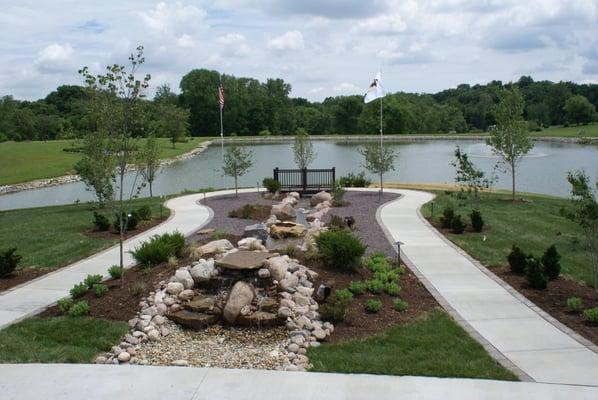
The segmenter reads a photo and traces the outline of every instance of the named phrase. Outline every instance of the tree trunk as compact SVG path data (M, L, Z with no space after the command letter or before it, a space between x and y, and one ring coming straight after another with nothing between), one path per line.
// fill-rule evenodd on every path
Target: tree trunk
M152 181L149 181L149 185L150 197L153 197L152 185Z
M119 203L119 216L120 224L119 247L119 251L120 267L122 272L121 277L121 288L124 287L124 238L125 220L123 217L123 190L124 174L125 168L121 166L120 172Z
M514 163L511 164L512 180L512 201L515 202L515 193L516 183L515 178L515 167Z
M238 179L236 175L235 178L235 197L238 198L238 190L237 179Z

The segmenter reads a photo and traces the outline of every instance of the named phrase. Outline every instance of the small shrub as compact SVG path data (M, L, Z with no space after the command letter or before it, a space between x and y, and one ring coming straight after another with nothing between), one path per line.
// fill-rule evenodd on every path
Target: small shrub
M260 136L270 136L273 134L267 129L263 129L265 130L261 130L258 134Z
M367 187L371 185L371 180L367 179L363 171L358 174L349 173L348 175L340 178L339 180L339 184L344 187Z
M387 270L375 272L374 275L374 280L378 280L386 284L387 283L394 283L398 280L399 276L399 270L397 269L387 269Z
M530 256L527 260L526 272L526 278L530 286L535 289L546 289L548 279L543 270L542 265L540 261L534 257Z
M124 269L118 265L112 265L108 270L108 272L112 279L119 279L122 277L124 270Z
M295 254L297 249L295 244L290 243L283 249L281 251L282 254L287 255L292 258L293 258ZM254 241L252 244L255 243Z
M104 284L94 284L93 287L94 295L99 298L106 294L109 290L108 286Z
M584 316L587 323L593 325L598 325L598 307L593 307L595 308L586 309L584 312Z
M339 298L345 300L352 300L353 298L353 294L350 290L346 289L341 289L343 290L338 290L335 292L338 299Z
M401 288L398 284L394 282L390 282L385 285L385 292L389 295L395 297L393 296L398 296L401 290Z
M378 294L382 293L385 289L386 288L386 284L379 280L373 279L368 281L367 282L367 289L370 293L374 294Z
M368 313L377 313L381 310L382 306L382 302L379 300L371 299L367 299L364 305L365 309Z
M0 252L0 277L6 276L12 273L16 269L22 258L22 256L16 254L16 248L10 248Z
M228 215L229 217L234 218L246 219L250 219L252 214L255 212L256 208L254 205L250 204L245 204L245 205L238 209L230 211Z
M61 314L67 314L73 304L73 300L70 298L63 298L58 301L57 304L58 309Z
M135 282L129 289L130 294L135 297L139 297L143 295L145 293L146 289L146 285L142 282Z
M352 296L353 295L349 296L341 290L340 291L336 291L327 299L326 303L322 304L319 309L320 314L323 319L327 321L336 322L340 322L344 320L346 316L347 310L352 300Z
M346 230L348 227L344 219L341 217L337 215L331 215L330 220L328 223L328 227L333 231Z
M323 260L326 265L330 267L345 270L350 270L357 266L367 247L355 236L352 233L343 231L327 231L319 234L316 238L316 243L319 257Z
M110 223L108 218L104 215L94 211L93 216L93 223L95 227L98 231L106 231L110 229Z
M561 257L556 248L555 245L551 245L545 252L541 258L541 262L544 268L544 272L549 279L552 280L557 279L560 274L561 269L560 260Z
M355 282L350 282L348 289L353 295L358 296L364 294L367 290L367 283L363 281L357 281Z
M346 192L343 186L338 183L339 182L334 182L331 189L331 193L332 197L335 202L342 202L344 196Z
M83 282L86 286L89 290L90 289L95 285L101 283L103 279L102 275L96 274L94 275L87 275Z
M453 220L455 216L455 213L453 208L449 206L443 210L443 214L440 218L440 220L442 228L447 229L452 227Z
M472 212L470 215L471 223L474 231L477 232L482 232L485 223L479 210L472 210Z
M279 191L280 189L280 183L276 180L272 178L264 178L262 182L265 189L266 188L267 189L269 193L275 193Z
M142 206L136 210L138 218L142 221L147 221L151 220L152 216L152 211L150 206L148 205L144 205Z
M569 312L573 312L576 313L580 312L583 308L583 301L581 298L577 297L571 297L567 299L566 304Z
M400 312L401 312L407 309L408 305L409 304L405 301L401 299L396 299L394 303L394 307L395 311Z
M375 273L376 272L386 271L390 269L390 266L388 262L384 253L380 252L374 252L369 257L364 260L364 266L371 271Z
M81 297L85 295L88 289L87 285L85 283L81 282L81 283L76 284L71 288L69 292L73 300Z
M453 233L456 234L462 234L464 231L466 226L462 219L460 215L456 214L453 218L452 220L451 227Z
M527 264L527 260L528 256L517 246L513 245L511 251L507 257L508 262L510 266L511 271L520 275L525 273Z
M120 219L117 213L116 215L113 224L114 229L118 232L120 232L121 218L126 221L125 226L125 230L128 231L135 230L139 222L140 222L138 214L136 210L134 210L127 214L128 213L122 212Z
M185 240L182 234L177 232L171 234L167 233L159 236L153 236L150 240L143 243L131 252L136 261L144 267L150 268L167 261L171 256L181 257L184 248Z
M74 317L80 317L89 314L90 310L90 307L87 301L83 300L76 303L76 304L72 305L69 311L69 316Z
M167 262L170 267L174 267L178 266L178 258L175 256L170 256Z

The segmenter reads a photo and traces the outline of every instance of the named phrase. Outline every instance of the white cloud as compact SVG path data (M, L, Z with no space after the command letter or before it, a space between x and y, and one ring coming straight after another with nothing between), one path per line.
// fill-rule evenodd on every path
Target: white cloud
M269 49L277 51L293 51L300 50L304 49L304 39L302 33L299 31L296 30L292 31L288 31L282 35L274 38L268 41L267 46Z
M384 15L368 19L359 23L356 30L360 32L375 34L391 35L403 32L407 29L407 25L400 15L396 14L392 15Z
M139 13L142 20L147 27L161 34L171 35L187 30L195 31L207 16L207 11L193 5L186 5L180 2L172 3L159 2L153 9Z
M187 34L183 34L178 38L176 40L176 44L180 47L187 48L191 48L196 46L194 39L191 36Z
M34 63L39 69L45 72L57 72L62 70L71 64L74 51L72 47L69 43L61 44L54 43L54 44L49 45L40 51Z
M249 55L250 49L247 43L245 36L240 34L234 33L230 33L220 37L215 41L219 44L223 55L229 57L245 57Z
M359 87L351 83L345 82L338 84L333 89L335 92L343 94L353 94L358 93L362 91Z

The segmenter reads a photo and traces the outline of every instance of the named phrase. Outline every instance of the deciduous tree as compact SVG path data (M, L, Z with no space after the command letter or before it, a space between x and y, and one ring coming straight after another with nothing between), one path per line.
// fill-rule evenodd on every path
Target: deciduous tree
M235 196L238 197L238 178L246 174L253 164L253 153L249 150L243 148L234 143L228 146L224 155L223 166L223 170L225 174L234 178L235 184Z

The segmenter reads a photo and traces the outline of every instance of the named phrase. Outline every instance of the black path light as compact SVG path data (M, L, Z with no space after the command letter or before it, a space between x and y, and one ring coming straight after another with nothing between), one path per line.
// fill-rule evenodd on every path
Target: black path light
M400 249L401 245L402 245L406 244L400 241L396 241L395 244L397 247L397 256L398 266L402 265L401 264L400 257Z

